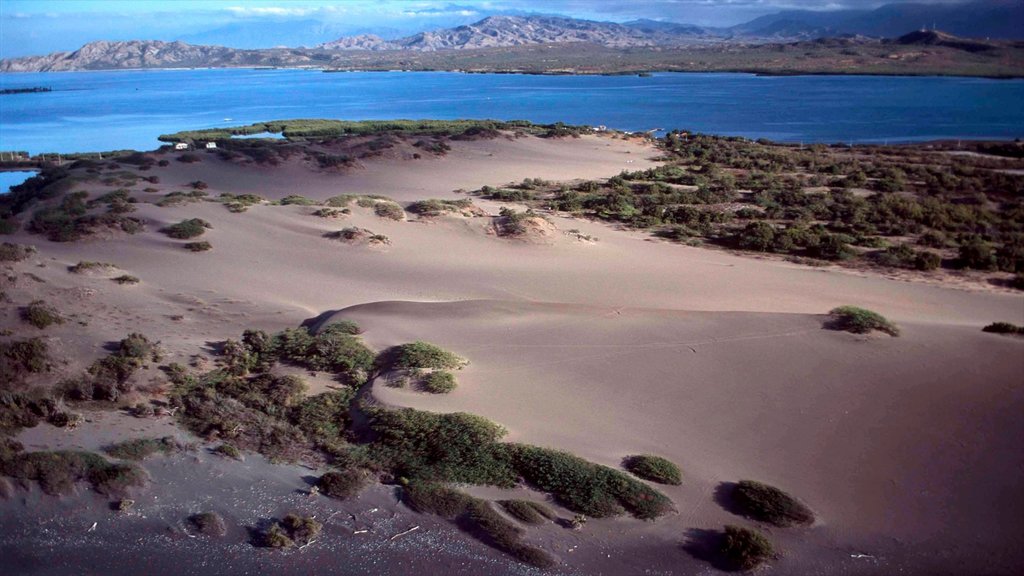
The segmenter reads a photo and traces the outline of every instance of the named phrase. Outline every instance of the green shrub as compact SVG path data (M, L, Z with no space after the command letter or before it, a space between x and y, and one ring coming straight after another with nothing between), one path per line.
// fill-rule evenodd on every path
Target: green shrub
M317 201L298 195L290 195L281 199L278 203L281 205L290 205L309 206L318 205Z
M884 266L927 271L937 269L941 263L941 256L929 251L916 251L906 244L900 244L895 246L891 246L882 251L877 252L872 255L873 259L880 265Z
M313 518L294 514L289 514L281 521L271 523L258 539L257 543L263 547L276 548L289 548L297 544L301 546L312 542L319 534L322 529L322 524Z
M375 355L356 337L339 330L326 330L319 334L313 336L304 328L286 330L274 337L274 347L282 359L315 371L326 371L355 375L361 372L368 372L373 366Z
M344 500L358 495L366 483L366 477L360 470L350 469L346 469L338 472L327 472L318 479L317 485L321 492L326 495L340 500Z
M552 494L557 501L569 509L595 518L614 516L626 511L639 518L649 520L667 513L672 509L671 501L662 494L643 483L621 472L586 461L569 453L526 445L509 445L510 458L515 469L527 482L541 490Z
M36 300L22 310L22 319L26 322L39 329L44 329L54 324L62 324L66 321L52 306L47 305L44 301Z
M199 218L190 218L182 221L176 224L166 227L162 230L166 235L176 239L191 239L201 235L208 229L213 227L206 221Z
M859 334L866 334L876 330L894 337L900 336L900 329L884 317L872 311L853 306L841 306L829 311L830 319L827 327L834 330L839 330Z
M980 237L974 236L961 243L958 252L958 262L961 267L982 270L991 270L996 268L996 258L991 245Z
M538 525L557 519L557 515L552 509L545 505L540 503L527 500L503 500L498 502L501 507L513 517L527 524Z
M435 345L422 341L418 341L401 345L390 351L390 355L394 357L393 367L397 368L412 369L416 368L425 369L458 369L465 365L466 361L462 358Z
M190 516L188 519L189 524L200 534L212 537L220 537L225 535L227 530L225 522L221 516L214 512L204 512Z
M624 469L643 479L662 484L677 485L681 484L681 472L675 464L664 458L652 455L638 455L625 458L623 462Z
M207 241L200 241L198 242L192 242L184 244L184 248L190 251L195 252L201 252L208 251L212 249L212 244Z
M172 437L168 436L163 438L153 439L134 439L106 446L102 450L112 457L124 460L143 460L155 454L160 453L167 455L182 450L181 445Z
M69 272L78 274L82 274L96 270L105 271L115 269L118 267L109 263L94 261L81 261L76 264L68 268Z
M725 527L725 531L719 552L730 568L738 570L750 570L758 567L773 557L774 551L772 544L764 535L757 531L745 528L730 525Z
M811 524L814 520L813 512L806 506L788 494L774 487L758 482L747 480L742 480L735 485L730 496L731 500L744 515L756 520L782 527L786 527Z
M472 201L468 199L450 200L430 199L411 203L406 210L419 216L434 217L450 212L457 212L472 207Z
M556 563L546 552L535 547L525 544L521 541L523 530L497 513L488 502L474 499L470 504L464 522L471 532L487 544L510 555L523 562L541 568L547 568L552 566Z
M398 204L388 201L383 201L375 203L374 207L374 212L377 216L398 221L405 219L405 212Z
M416 512L432 514L447 519L454 519L465 513L474 499L467 494L440 484L428 482L411 482L405 486L402 493L404 502Z
M111 496L123 494L128 488L142 486L145 482L145 475L140 469L131 465L111 463L95 453L70 451L36 452L20 453L7 458L0 459L0 474L19 479L37 481L44 492L56 495L70 493L76 482L83 481L88 482L95 491L104 495Z
M295 543L281 524L274 522L262 535L260 545L264 547L281 549L294 547Z
M435 394L442 394L452 392L456 387L455 377L450 372L444 371L433 371L425 376L421 381L421 385L424 391Z
M133 285L139 283L140 279L134 276L125 274L111 279L121 285Z
M1024 326L1017 326L1011 323L1005 322L995 322L985 326L982 330L984 332L1000 334L1024 334Z
M213 453L236 460L242 460L242 453L232 445L228 443L223 443L212 449Z
M0 342L0 373L14 377L27 373L41 373L49 370L52 364L47 343L39 338L30 338L32 339Z

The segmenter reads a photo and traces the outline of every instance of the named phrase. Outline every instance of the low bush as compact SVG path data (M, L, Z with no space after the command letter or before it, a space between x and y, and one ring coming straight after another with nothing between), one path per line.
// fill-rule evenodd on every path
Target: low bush
M731 500L742 514L753 519L782 527L787 527L811 524L814 520L813 512L805 505L786 493L774 487L759 482L747 480L742 480L734 486L730 495Z
M27 373L41 373L50 370L52 363L46 342L39 338L31 338L31 339L0 342L0 372L8 376L13 380Z
M168 436L162 438L140 439L129 440L104 447L103 452L115 458L126 460L143 460L158 453L166 455L180 451L183 447L172 437Z
M36 252L35 247L7 242L5 242L0 245L0 262L19 262L24 260Z
M545 505L540 503L527 500L502 500L497 503L509 514L518 520L527 524L538 525L557 519L557 515L552 509Z
M634 455L624 459L623 466L626 470L643 479L662 484L675 485L681 484L681 473L677 465L662 457L651 455Z
M222 517L215 512L204 512L189 516L188 521L195 531L203 535L213 537L220 537L225 535L227 531L226 523Z
M450 212L457 212L472 207L472 201L468 199L450 200L431 199L429 200L418 201L409 205L406 210L419 216L430 217L435 217Z
M322 529L322 524L313 518L301 516L293 513L286 516L283 520L271 523L257 538L257 544L264 547L275 548L289 548L296 545L303 546L313 541L319 534Z
M428 374L421 380L420 385L424 391L435 394L442 394L452 392L456 387L455 377L450 372L444 371L433 371Z
M70 451L58 452L35 452L19 453L7 458L0 458L0 473L17 479L37 481L44 492L55 495L71 493L76 482L85 481L98 493L108 496L123 495L129 488L141 486L145 483L145 474L133 465L111 463L95 453Z
M199 218L190 218L182 221L178 223L164 228L162 232L171 237L177 239L189 239L197 237L201 235L208 229L212 227L207 221Z
M393 220L400 221L405 218L405 212L398 204L388 201L380 201L375 204L374 208L374 212L377 216Z
M207 241L201 241L197 242L192 242L184 244L184 248L192 252L203 252L208 251L212 249L212 244Z
M366 483L367 478L364 473L359 470L353 469L346 469L341 471L334 471L326 473L318 479L317 485L321 492L326 495L340 500L344 500L358 495Z
M212 449L213 453L229 458L237 460L242 460L242 453L234 446L228 443L223 443Z
M982 330L984 332L1000 334L1024 334L1024 326L1017 326L1011 323L1005 322L995 322L985 326Z
M437 483L416 481L409 483L405 486L402 493L404 502L416 512L431 514L448 519L454 519L465 513L474 498L462 492Z
M311 206L318 205L318 202L300 195L288 195L277 202L281 205L288 205Z
M390 367L406 369L434 369L438 370L449 369L459 369L467 363L464 359L435 345L422 341L400 345L384 353L392 360Z
M48 305L42 300L36 300L31 303L21 311L22 319L26 322L39 329L44 329L55 324L63 324L66 320L52 306Z
M830 320L826 327L835 330L839 330L859 334L866 334L876 330L894 337L901 335L898 327L881 315L869 310L853 306L841 306L829 311Z
M758 567L773 557L774 551L772 544L764 535L757 531L745 528L730 525L725 527L725 531L723 535L719 552L722 558L732 570L750 570Z
M108 271L118 268L113 264L95 261L81 261L76 264L68 268L69 272L77 274L83 274L94 271Z
M140 283L140 279L136 277L131 275L126 274L116 277L111 280L121 285L132 285Z

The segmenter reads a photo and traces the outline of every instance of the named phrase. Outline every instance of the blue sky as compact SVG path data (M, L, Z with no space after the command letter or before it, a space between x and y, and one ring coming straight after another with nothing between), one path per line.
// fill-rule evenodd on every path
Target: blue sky
M870 8L886 2L879 0L469 0L442 1L426 0L0 0L0 59L74 49L92 40L160 39L245 46L266 43L293 45L318 42L342 35L372 33L390 37L473 22L488 15L544 13L599 20L620 21L649 18L713 26L733 25L780 9L805 9ZM961 0L915 0L930 3L954 3Z

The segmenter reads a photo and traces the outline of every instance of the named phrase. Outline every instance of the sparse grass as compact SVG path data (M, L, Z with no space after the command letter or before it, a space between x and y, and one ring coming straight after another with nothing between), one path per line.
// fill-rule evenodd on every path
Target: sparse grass
M498 503L505 511L518 520L527 524L538 525L557 519L557 515L552 509L545 505L537 502L526 500L503 500Z
M984 327L981 331L985 332L999 334L1024 334L1024 326L1017 326L1011 323L1005 322L994 322Z
M423 217L436 217L451 212L457 212L472 207L472 201L468 199L448 200L431 199L414 202L407 207L407 211Z
M845 331L858 334L866 334L876 330L897 338L900 334L899 328L887 319L879 314L869 310L853 306L841 306L829 311L830 319L827 327L834 330Z
M755 520L772 524L781 527L787 527L811 524L814 520L814 514L808 507L788 494L774 487L759 482L747 480L742 480L734 486L730 497L740 511L745 515Z
M212 227L207 221L199 218L190 218L182 221L178 223L164 228L162 232L171 237L177 239L191 239L200 236L208 229Z
M344 500L358 495L365 485L367 480L366 476L362 471L354 469L344 469L346 470L327 472L318 479L317 485L321 492L327 496L341 500Z
M117 269L116 265L104 262L92 261L81 261L76 264L68 268L69 272L77 274L83 274L94 271L107 271Z
M681 473L677 465L667 459L653 455L637 455L628 457L623 460L623 467L633 474L643 479L662 484L673 485L681 485Z
M7 242L3 242L0 246L0 262L19 262L25 260L37 251L33 246L29 246Z
M338 218L350 213L350 209L324 208L319 208L312 213L313 216L324 218Z
M212 249L212 244L207 241L201 241L197 242L192 242L184 244L184 248L192 252L203 252L208 251Z
M774 549L770 541L762 534L755 530L729 525L725 529L719 552L726 563L734 570L751 570L760 566L772 558L774 554Z
M424 391L434 394L443 394L451 392L457 387L454 375L446 371L433 371L428 374L420 381L420 385Z
M189 524L200 534L211 537L220 537L225 535L227 530L226 524L223 518L215 512L204 512L190 516L188 519Z
M136 439L105 446L102 451L113 457L124 460L143 460L158 453L168 455L180 451L183 447L172 437L168 436L161 438Z
M277 204L284 205L313 206L317 205L320 203L318 202L300 195L288 195L280 200Z
M51 306L40 300L36 300L31 303L21 311L22 320L39 329L44 329L55 324L64 324L65 318L61 315Z
M140 279L131 275L125 274L111 279L118 284L123 285L132 285L140 283Z

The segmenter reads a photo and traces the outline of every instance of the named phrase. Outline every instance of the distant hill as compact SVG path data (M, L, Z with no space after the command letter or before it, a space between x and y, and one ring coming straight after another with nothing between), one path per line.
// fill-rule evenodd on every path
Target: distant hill
M607 47L633 47L677 44L694 39L702 33L703 29L683 25L648 21L640 26L549 16L490 16L472 24L420 33L390 41L367 35L351 38L344 38L322 44L320 48L346 50L405 50L428 51L502 47L535 44L585 42Z
M850 34L878 37L896 37L911 30L936 28L961 37L1003 39L1024 39L1024 2L1017 0L985 0L960 4L946 5L910 3L884 5L874 10L848 10L826 11L791 10L761 17L746 23L726 29L734 36L760 38L812 38Z

